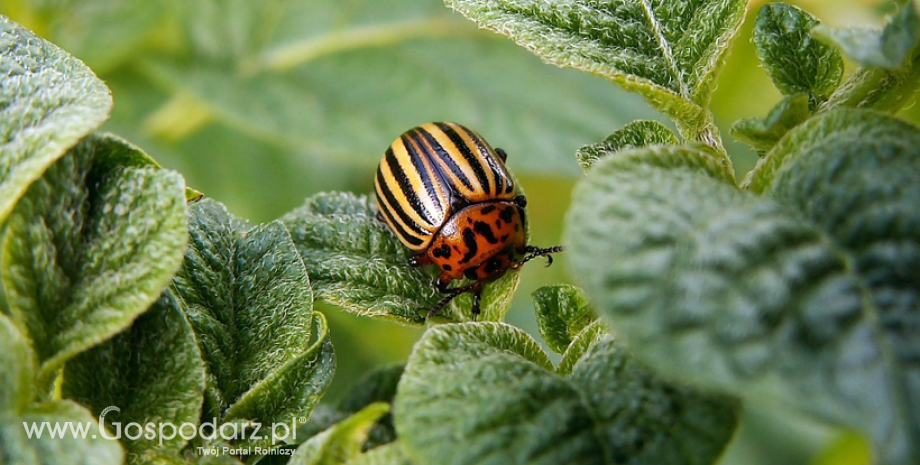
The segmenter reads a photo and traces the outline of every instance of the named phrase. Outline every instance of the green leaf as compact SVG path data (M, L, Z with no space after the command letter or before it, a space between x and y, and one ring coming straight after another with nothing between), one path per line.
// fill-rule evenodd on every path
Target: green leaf
M902 4L902 6L881 31L866 29L845 29L822 26L817 26L814 31L815 36L819 39L836 46L855 62L861 65L891 70L895 70L902 67L916 55L916 49L920 40L920 17L916 0L911 0Z
M573 368L567 379L582 393L582 401L596 423L603 427L596 429L599 441L608 451L608 463L681 464L694 463L707 464L715 462L734 433L740 411L740 403L730 398L712 395L703 395L691 389L668 383L650 372L645 366L634 360L631 354L620 344L608 337L590 346Z
M15 416L0 415L0 448L4 453L4 462L13 465L54 465L62 463L81 465L116 464L122 463L124 456L118 442L104 438L99 426L89 411L74 402L64 400L36 404L26 409ZM68 424L75 428L83 428L86 436L75 436ZM57 437L51 437L51 427L65 428ZM32 438L28 436L27 429L34 426ZM44 426L43 434L39 437L37 429Z
M596 318L589 307L586 299L580 289L570 285L561 284L539 288L532 294L540 336L555 353L564 353L577 335Z
M305 205L280 218L288 229L309 273L317 298L334 304L354 313L414 325L424 324L426 314L441 299L432 284L435 277L432 269L409 267L408 262L412 255L385 225L375 218L375 210L369 197L344 193L321 193L306 200Z
M399 386L394 413L399 436L410 457L421 463L456 464L460 463L543 464L569 463L592 464L638 463L711 463L729 440L736 421L737 407L733 401L703 395L660 381L635 362L620 346L608 338L596 343L574 367L570 376L562 377L554 373L549 360L529 334L501 323L467 323L438 326L430 329L416 345Z
M848 256L848 264L861 279L864 292L872 301L862 303L861 323L871 327L874 337L873 344L880 352L874 363L884 377L872 380L887 387L887 402L896 428L905 435L913 459L920 458L920 367L917 361L916 341L920 338L920 233L915 226L920 220L920 161L915 151L920 141L920 129L890 116L860 111L840 111L810 122L789 139L804 142L797 146L786 144L772 155L786 160L776 172L768 193L782 203L795 207L825 231ZM876 420L883 408L864 401L862 405L876 441L882 455L897 456L897 445L891 445L887 423ZM866 379L865 385L860 387L863 396L880 392L881 387ZM819 126L825 131L811 131L809 144L794 136Z
M428 312L443 298L432 284L437 274L435 266L415 268L408 265L411 253L382 222L376 219L376 208L368 197L345 193L321 193L306 200L303 206L283 216L281 220L289 230L311 277L317 297L354 313L408 325L423 325ZM502 319L508 307L520 274L511 270L498 280L486 285L483 297L481 320L493 321ZM460 296L438 315L440 320L457 321L469 319L471 302L467 296Z
M578 363L592 345L606 338L610 337L611 333L601 320L594 320L573 337L571 342L562 354L562 357L558 364L556 369L559 374L566 375L571 373L576 363Z
M786 170L785 163L799 154L836 140L845 140L870 153L874 153L881 147L893 145L902 138L912 139L914 135L914 127L890 117L886 117L873 112L841 108L834 111L818 115L793 130L764 157L758 162L756 166L744 179L742 186L755 193L760 194L767 192L779 172ZM874 144L876 140L881 141L879 145Z
M575 68L606 77L626 89L640 93L654 106L677 121L686 137L694 139L703 128L711 124L708 106L716 77L728 45L741 23L746 2L738 0L678 1L648 0L619 0L608 2L593 0L579 3L541 2L530 0L446 0L447 4L484 27L510 37L517 43L556 65Z
M223 205L205 198L190 207L189 221L190 243L182 269L173 279L172 290L180 299L195 332L208 372L204 417L207 422L214 418L222 421L250 419L267 425L276 422L290 422L292 416L308 415L330 381L335 363L326 323L321 314L313 312L312 290L303 263L286 229L278 222L252 227L230 215Z
M0 138L3 148L0 158L0 221L6 218L18 200L32 183L55 161L82 138L103 123L108 117L112 102L109 90L83 63L0 14L0 115Z
M691 144L679 146L654 146L643 148L621 150L610 156L599 160L598 166L601 162L608 163L607 160L614 159L616 164L622 165L628 169L649 164L666 170L673 169L688 169L703 173L726 184L735 185L734 174L721 157L710 148L702 144Z
M581 167L585 170L589 169L598 159L620 150L656 145L678 145L680 142L670 129L657 121L647 120L637 120L628 124L609 135L602 143L583 146L576 153L576 157Z
M396 394L397 385L404 370L403 364L375 369L358 380L338 404L338 410L345 414L353 414L373 403L382 402L391 405ZM367 440L363 448L371 449L396 440L397 434L392 422L392 417L388 412L367 432Z
M861 67L851 74L834 94L830 96L827 102L819 108L820 113L841 107L869 109L891 113L897 112L913 101L920 86L920 56L901 69L891 71L880 68L870 67Z
M412 465L413 463L405 453L402 446L398 441L369 450L346 463L349 465Z
M791 129L805 120L810 116L809 105L809 99L807 94L786 95L769 113L764 119L748 118L737 121L731 128L732 135L741 140L760 152L765 152L771 148Z
M65 361L121 331L154 302L180 265L186 241L184 183L179 175L171 171L113 163L111 157L126 150L121 141L114 138L93 136L84 140L48 169L42 178L31 186L9 218L2 246L3 284L13 319L30 338L41 365L37 378L39 390L46 391L58 370Z
M154 423L158 429L156 438L141 437L133 441L124 434L120 438L126 450L129 463L142 463L141 456L150 450L178 452L187 442L172 429L162 424L169 423L175 427L187 423L198 426L201 414L205 377L204 365L194 334L177 301L170 291L166 291L147 313L138 318L130 328L104 343L79 355L67 363L64 372L63 395L85 406L98 416L109 407L118 407L117 412L109 412L105 417L109 424L120 422L119 428L108 427L112 430L120 430L133 421L140 424Z
M316 337L305 350L271 373L263 380L254 386L226 411L224 419L261 419L266 425L274 423L295 423L289 432L294 433L296 422L308 416L328 387L335 369L335 357L325 316L316 311L313 320L313 333ZM268 437L274 444L281 440L291 440L291 437Z
M916 52L920 28L916 0L899 1L901 8L881 32L871 31L850 31L819 27L813 32L816 37L837 44L852 58L863 65L849 76L840 87L819 110L825 112L840 107L872 109L894 113L913 101L920 84L920 56Z
M909 340L915 340L920 262L920 238L905 225L916 223L919 163L909 148L920 142L917 129L888 117L862 111L842 111L815 118L791 131L762 161L758 176L772 180L773 192L785 205L735 189L694 170L661 167L657 160L648 164L626 164L612 158L598 164L576 190L566 233L571 266L603 313L642 351L636 353L660 372L701 385L731 392L750 401L785 406L870 433L885 463L911 463L916 457L918 405L917 366Z
M349 463L349 461L359 456L362 445L366 440L368 431L382 416L389 412L389 405L385 403L372 403L366 407L301 445L291 458L289 465L336 465Z
M117 442L103 439L98 426L91 414L84 408L70 401L58 401L32 404L35 394L32 384L35 371L34 356L26 338L6 315L0 313L0 390L0 454L4 464L19 465L51 465L59 463L72 463L76 464L121 463L123 454ZM85 428L86 437L74 437L66 422L73 422L73 426ZM52 428L64 428L62 435L55 431L56 437L52 437Z
M547 66L534 56L463 21L436 1L392 0L385 4L364 0L356 2L192 2L186 16L195 54L191 60L146 61L142 70L172 93L193 99L213 118L251 136L301 156L350 161L368 169L376 165L389 143L405 130L427 121L453 120L476 128L489 142L508 151L513 168L521 172L574 176L580 173L568 155L587 140L595 140L634 117L652 117L652 111L639 99L612 89L601 79Z
M757 54L776 87L784 94L790 96L801 93L808 94L812 108L826 100L833 93L840 83L844 69L842 57L835 49L811 37L811 30L820 23L816 18L798 7L780 3L771 3L763 6L758 12L754 32L754 42Z
M110 149L108 156L99 161L98 170L106 170L113 169L119 166L130 166L140 168L146 167L155 168L163 168L160 164L139 147L113 134L103 132L94 134L93 137L105 142ZM204 194L190 187L185 187L185 200L192 201L200 199Z
M0 415L25 409L31 403L34 393L30 388L35 370L35 365L34 355L29 346L27 340L20 332L6 315L0 312Z

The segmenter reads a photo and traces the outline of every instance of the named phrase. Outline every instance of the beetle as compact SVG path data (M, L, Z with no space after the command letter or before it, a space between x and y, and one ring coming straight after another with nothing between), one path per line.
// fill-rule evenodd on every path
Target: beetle
M526 197L520 194L504 163L508 155L503 150L492 148L478 133L460 124L448 122L432 122L415 127L400 135L386 150L378 166L375 181L377 216L414 255L409 261L410 266L435 265L441 270L433 285L445 296L427 314L428 319L433 317L458 295L469 292L473 294L472 321L478 318L483 284L501 277L507 270L516 269L534 258L545 256L552 263L552 254L563 251L561 246L541 248L526 244L525 217ZM472 283L451 288L450 282L468 278Z

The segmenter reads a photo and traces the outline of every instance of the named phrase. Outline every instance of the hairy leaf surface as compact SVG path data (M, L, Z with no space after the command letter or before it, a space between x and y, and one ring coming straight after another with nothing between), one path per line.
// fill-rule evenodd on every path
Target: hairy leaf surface
M429 330L415 347L398 388L394 413L399 437L410 457L421 463L544 464L570 463L591 464L638 463L711 463L729 440L736 421L736 403L726 399L707 396L663 382L634 362L622 347L609 338L598 340L575 365L568 377L557 375L546 355L529 335L514 327L499 323L467 323L437 326Z
M67 363L64 372L63 395L76 401L90 409L97 417L109 407L118 407L117 411L109 411L105 418L110 422L120 422L123 427L132 422L143 425L149 422L159 425L169 423L178 427L184 423L199 424L205 383L205 368L193 331L178 302L171 292L166 291L146 313L137 319L131 327L110 340L79 355ZM178 452L188 442L165 427L162 433L151 439L143 436L133 441L123 433L120 439L126 450L129 463L143 463L140 457L150 450Z
M181 300L195 333L207 367L207 384L204 417L209 422L213 416L219 420L250 419L268 425L274 422L289 422L292 416L308 415L331 379L335 363L326 323L321 314L313 312L312 290L303 263L286 229L278 222L252 227L229 214L222 204L206 199L190 207L189 222L190 242L184 265L172 282L172 289Z
M447 4L486 28L508 36L517 43L556 65L575 68L601 75L629 90L639 92L653 105L692 131L698 131L708 123L708 105L716 76L729 40L735 33L742 19L746 2L737 0L680 1L636 0L561 2L543 2L535 0L447 0Z
M729 391L754 402L767 400L866 431L873 437L884 462L909 463L916 454L917 415L916 352L908 343L918 317L916 270L919 266L917 225L917 159L908 148L918 136L916 128L870 112L831 112L794 129L764 158L751 186L755 191L770 190L779 201L742 192L676 160L672 166L663 165L655 149L635 150L634 161L649 156L650 163L625 163L618 157L599 163L577 189L567 232L573 266L602 312L642 351L637 354L657 369L691 382Z
M0 220L4 219L27 189L51 164L82 138L103 123L108 117L112 104L111 96L107 87L83 63L57 47L0 15L0 123L0 216Z
M732 135L741 140L760 152L765 152L771 148L792 128L804 121L810 116L808 94L796 94L784 97L769 113L765 118L748 118L737 121L731 128Z
M576 158L583 169L587 170L600 158L614 152L621 150L652 145L678 145L680 142L670 129L657 121L645 120L639 120L629 123L608 136L602 143L583 146L576 153Z
M811 30L819 24L818 20L803 10L794 6L781 3L771 3L761 7L757 16L754 32L754 42L758 56L777 88L785 95L804 93L810 97L812 107L825 100L835 91L841 80L844 70L842 57L835 49L811 37Z
M33 404L36 393L32 384L35 373L34 356L26 338L6 315L0 314L0 387L0 456L4 464L19 465L52 465L60 463L72 463L78 465L92 465L100 463L121 463L124 455L118 442L104 439L92 414L83 407L71 401L63 400ZM86 437L74 437L68 430L60 437L52 437L47 425L65 427L68 421L75 425L88 425ZM37 428L46 428L39 438ZM33 434L30 438L28 430L33 427Z
M142 164L134 166L119 155L131 151L121 140L108 136L93 136L84 140L58 161L31 187L10 216L3 240L3 283L12 316L29 337L42 364L38 376L39 388L45 390L64 361L122 331L154 302L180 265L186 241L184 182L177 173Z
M564 353L577 335L596 318L589 307L586 299L581 290L574 286L560 284L537 289L532 295L540 334L546 344L556 353Z
M303 206L280 218L289 230L309 272L318 297L352 312L408 325L423 325L428 312L443 298L432 284L437 275L435 266L415 268L408 265L411 253L382 222L376 218L376 208L368 197L345 193L325 193L309 198ZM481 321L498 321L503 318L519 278L519 272L510 271L501 278L486 285L483 297ZM471 301L457 298L437 316L449 321L460 321L470 318Z

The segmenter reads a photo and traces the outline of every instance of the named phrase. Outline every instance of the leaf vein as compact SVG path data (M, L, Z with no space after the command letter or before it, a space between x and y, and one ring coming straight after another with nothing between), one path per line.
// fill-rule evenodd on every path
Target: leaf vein
M641 0L642 7L649 22L664 57L673 76L678 83L681 97L691 102L690 93L687 84L684 80L667 39L662 32L661 24L656 17L652 9L647 0Z

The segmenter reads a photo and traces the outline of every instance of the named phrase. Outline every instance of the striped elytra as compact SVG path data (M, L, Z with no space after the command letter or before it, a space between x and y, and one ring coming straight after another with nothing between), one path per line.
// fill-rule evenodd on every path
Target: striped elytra
M526 245L525 233L525 197L518 194L515 184L504 164L505 154L501 149L493 149L478 133L457 123L437 122L421 125L406 131L387 148L376 171L375 186L379 218L387 224L401 242L416 254L409 263L416 266L434 263L442 270L434 286L447 295L427 316L432 317L453 298L465 292L473 293L473 320L479 313L479 303L483 282L492 280L534 258L561 251L561 246L542 249ZM451 280L469 278L473 283L461 287L447 288Z
M377 203L386 220L403 244L415 252L425 250L457 206L499 199L512 200L516 193L516 188L500 156L474 131L455 123L428 123L406 131L390 145L379 165L375 182Z

